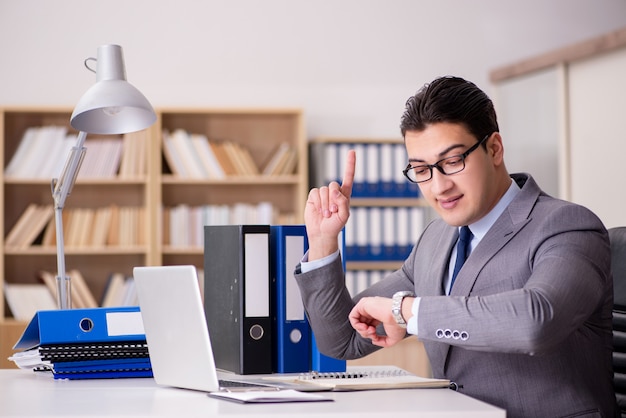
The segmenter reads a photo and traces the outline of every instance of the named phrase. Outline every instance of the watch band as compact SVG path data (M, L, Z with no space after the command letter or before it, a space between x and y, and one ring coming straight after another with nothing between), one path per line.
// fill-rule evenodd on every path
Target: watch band
M407 324L402 314L402 303L404 298L410 296L414 296L414 293L409 291L399 291L394 294L392 298L392 307L391 312L397 324L402 328L406 328Z

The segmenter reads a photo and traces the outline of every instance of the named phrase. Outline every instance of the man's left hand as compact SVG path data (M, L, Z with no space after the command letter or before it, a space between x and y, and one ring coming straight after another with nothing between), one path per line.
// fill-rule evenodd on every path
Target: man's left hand
M362 337L370 339L374 345L382 347L388 347L392 346L403 339L406 335L406 329L399 326L394 319L391 311L392 307L392 301L390 298L376 297L367 297L360 300L354 307L349 315L349 319L352 326ZM376 332L376 327L381 324L383 325L386 335L378 335Z

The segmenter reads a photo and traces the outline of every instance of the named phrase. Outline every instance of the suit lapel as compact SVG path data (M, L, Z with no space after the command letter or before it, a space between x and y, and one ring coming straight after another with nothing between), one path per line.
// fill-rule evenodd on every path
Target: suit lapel
M530 214L541 191L531 176L513 174L513 178L522 188L521 192L511 203L497 220L470 255L457 277L450 296L469 296L481 271L488 261L496 255L530 220ZM437 343L432 345L429 355L432 359L431 364L443 365L442 376L445 376L450 348L448 344ZM441 248L451 248L455 243L459 233L454 233L452 243L447 246L440 242ZM446 260L441 261L447 274L450 251L448 251ZM497 278L487 278L483 280L497 280Z
M469 296L481 271L488 261L494 257L530 220L530 213L541 191L537 185L531 177L513 175L514 180L520 183L521 192L511 203L499 217L470 255L457 277L450 296ZM484 280L497 280L497 278L488 278Z

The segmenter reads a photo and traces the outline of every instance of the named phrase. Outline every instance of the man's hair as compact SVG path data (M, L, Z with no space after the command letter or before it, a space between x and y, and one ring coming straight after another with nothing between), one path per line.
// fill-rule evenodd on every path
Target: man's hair
M430 125L438 123L449 123L462 124L479 140L489 134L499 131L496 113L491 100L485 93L474 84L459 77L445 76L436 79L430 83L425 85L413 96L407 100L404 113L402 117L400 127L403 138L407 131L423 131Z

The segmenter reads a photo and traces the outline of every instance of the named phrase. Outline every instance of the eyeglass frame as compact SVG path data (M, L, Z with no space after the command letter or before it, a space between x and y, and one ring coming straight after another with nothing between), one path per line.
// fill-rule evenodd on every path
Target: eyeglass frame
M410 162L407 166L403 171L404 176L412 183L418 184L423 183L432 179L433 177L433 168L437 168L438 171L443 175L449 175L456 174L463 171L465 168L465 160L469 154L475 150L487 140L494 133L489 133L484 138L477 142L473 145L467 150L463 153L447 157L442 159L438 161L433 164L421 164L413 166ZM453 158L460 158L463 165L461 169L457 171L450 173L446 173L443 168L439 164L444 161ZM409 171L418 167L428 168L431 176L427 179L418 181L412 179L408 176Z

